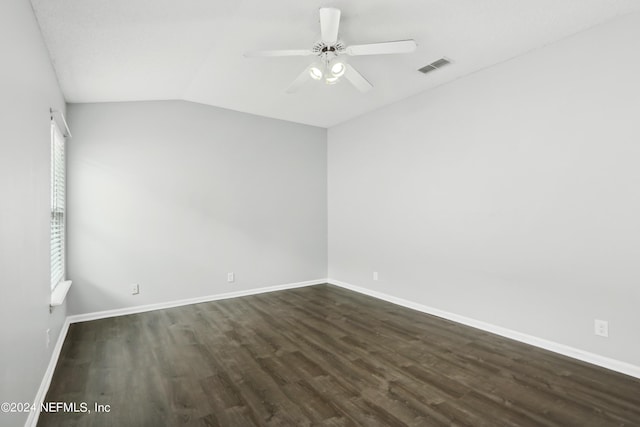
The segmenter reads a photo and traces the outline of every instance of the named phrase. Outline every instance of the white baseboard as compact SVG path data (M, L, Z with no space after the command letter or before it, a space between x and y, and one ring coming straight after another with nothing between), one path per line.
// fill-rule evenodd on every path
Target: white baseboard
M118 309L68 316L70 323L74 323L101 319L139 313L200 303L246 296L309 286L326 283L328 279L318 279L309 281L286 284L225 293L171 301L153 304L130 307Z
M70 325L69 318L67 317L64 322L55 345L48 365L33 403L36 410L29 412L29 415L25 423L25 427L36 427L40 413L40 409L48 391L61 351L63 345Z
M635 377L640 379L640 366L634 365L558 343L495 325L438 309L376 291L353 285L333 279L327 279L328 283L334 285L379 299L422 312L446 319L508 338L547 350L582 361Z

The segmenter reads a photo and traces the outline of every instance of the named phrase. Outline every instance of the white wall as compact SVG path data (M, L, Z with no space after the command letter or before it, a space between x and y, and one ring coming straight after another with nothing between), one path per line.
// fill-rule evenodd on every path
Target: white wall
M329 276L334 279L631 363L640 366L640 98L640 15L629 16L369 114L329 130ZM610 321L610 337L606 339L593 335L594 318ZM372 271L379 271L380 281L372 281Z
M70 294L70 312L83 313L148 304L324 278L327 273L326 130L182 101L146 102L68 105L68 114L74 137L68 148L68 228L69 276L75 282ZM141 294L134 296L130 293L131 283L139 283ZM235 283L227 283L227 272L235 272Z
M0 402L33 402L66 314L64 305L49 314L50 288L50 231L49 227L50 205L50 107L64 111L65 105L43 41L29 2L24 0L3 0L0 4L0 51L3 55L0 70L0 126L2 130L0 164L0 297ZM24 424L28 414L0 414L0 426L16 426ZM46 349L45 330L51 329L51 345Z

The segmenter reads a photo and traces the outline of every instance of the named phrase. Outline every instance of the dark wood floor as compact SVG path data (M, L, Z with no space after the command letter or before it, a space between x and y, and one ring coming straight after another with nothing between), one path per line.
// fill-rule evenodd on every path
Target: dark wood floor
M40 426L246 426L257 425L284 426L312 425L417 426L640 426L640 380L597 367L461 325L327 285L316 286L188 306L71 325L46 401L87 402L90 410L97 403L110 405L110 413L42 413Z

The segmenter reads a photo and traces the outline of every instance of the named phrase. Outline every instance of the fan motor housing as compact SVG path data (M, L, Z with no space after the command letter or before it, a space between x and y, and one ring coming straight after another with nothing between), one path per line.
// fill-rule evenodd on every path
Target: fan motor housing
M313 44L312 50L315 55L322 57L334 57L339 55L343 53L346 47L344 43L340 40L330 45L327 44L321 40Z

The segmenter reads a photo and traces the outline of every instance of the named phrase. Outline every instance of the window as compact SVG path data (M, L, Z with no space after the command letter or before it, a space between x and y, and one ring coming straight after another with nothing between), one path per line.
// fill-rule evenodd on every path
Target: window
M54 120L51 120L51 289L53 289L61 282L65 280L65 171L66 167L65 162L65 138L56 124Z

